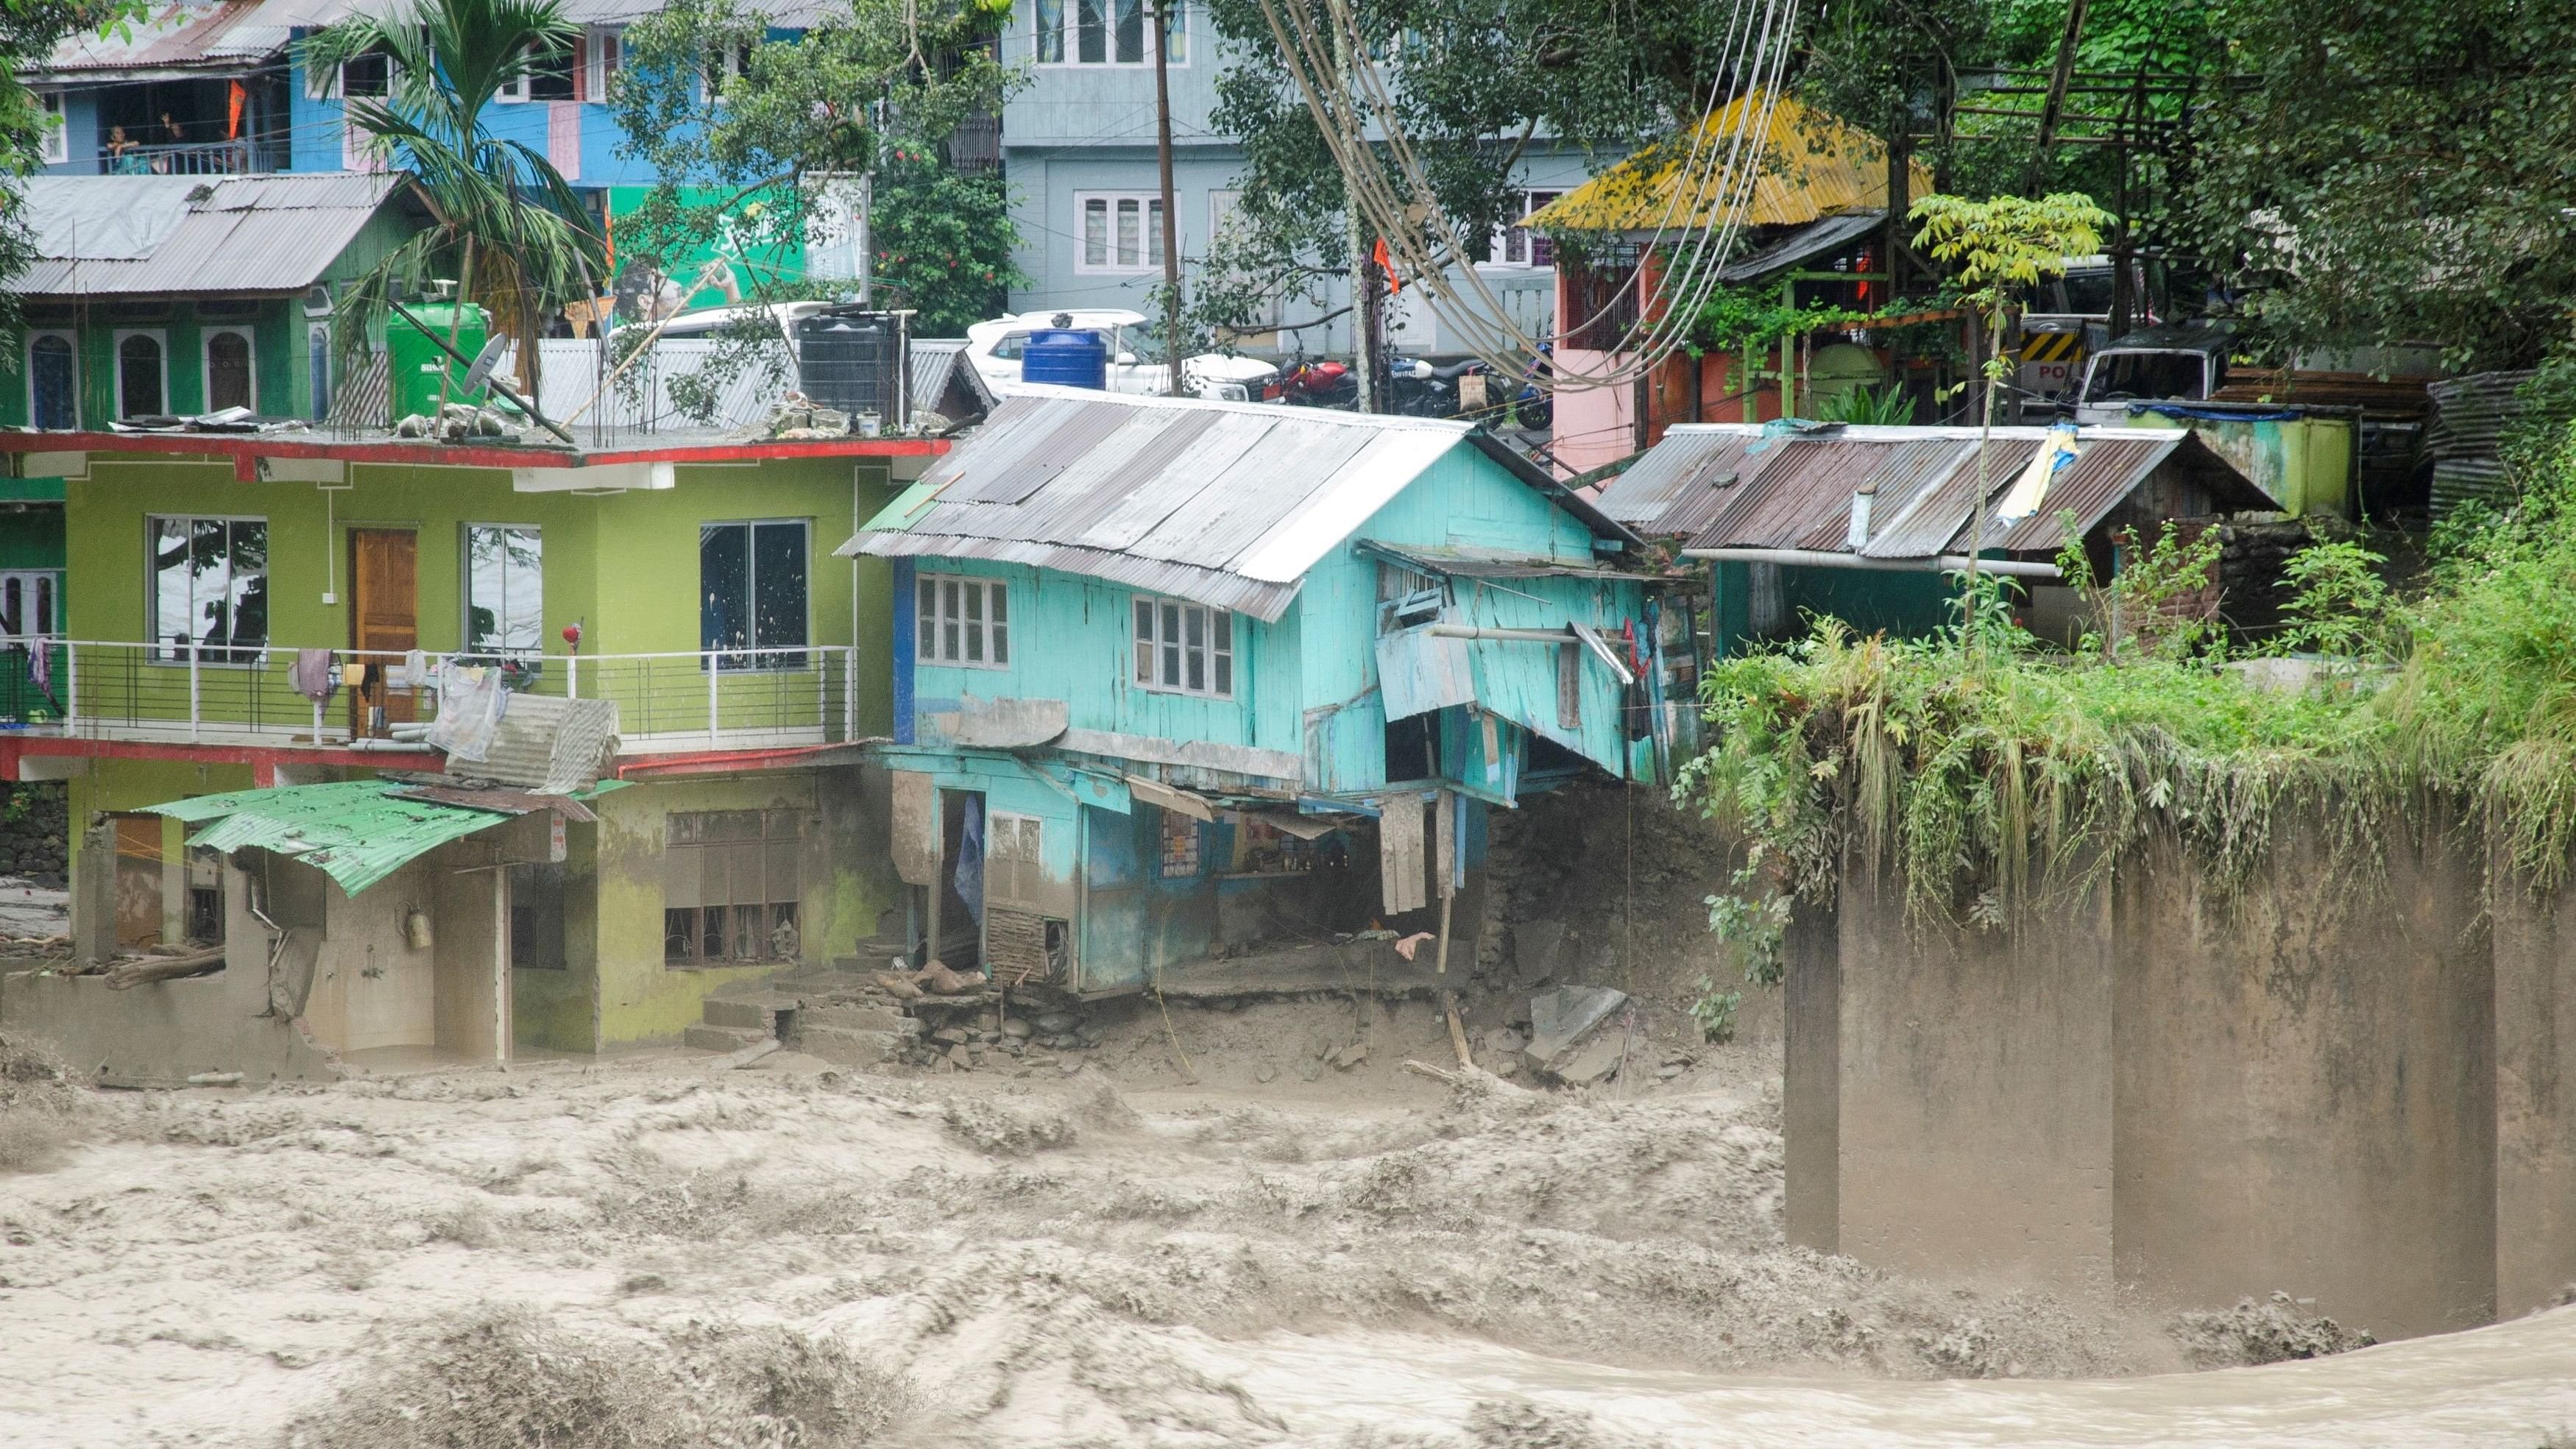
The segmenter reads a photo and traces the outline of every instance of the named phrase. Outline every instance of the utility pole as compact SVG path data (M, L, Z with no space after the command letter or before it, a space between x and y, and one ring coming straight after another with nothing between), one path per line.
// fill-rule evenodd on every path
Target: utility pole
M1154 56L1161 208L1160 236L1163 255L1165 331L1169 393L1175 397L1187 395L1182 368L1181 266L1177 239L1172 124L1167 73L1169 7L1178 0L1156 0L1152 7L1155 52Z
M1346 234L1349 274L1348 280L1355 356L1353 370L1358 386L1358 410L1363 413L1378 412L1375 324L1375 290L1371 274L1372 261L1363 243L1364 235L1356 192L1346 176ZM1335 14L1335 40L1336 64L1347 90L1352 71L1348 29Z

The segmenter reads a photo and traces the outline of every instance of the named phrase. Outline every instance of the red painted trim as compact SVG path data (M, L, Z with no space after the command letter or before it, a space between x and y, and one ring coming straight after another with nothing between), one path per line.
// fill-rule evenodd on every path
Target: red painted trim
M281 764L322 764L351 767L443 770L445 754L435 751L361 751L328 747L287 747L147 742L0 732L0 778L19 780L21 760L27 756L130 759L251 765L255 782L273 782L275 767Z
M233 459L236 480L254 481L258 457L333 459L352 462L464 467L573 469L645 462L712 463L822 457L942 456L952 446L948 438L837 438L631 448L590 451L544 447L457 446L389 440L336 442L303 440L271 435L62 432L44 433L0 431L0 453L89 452Z

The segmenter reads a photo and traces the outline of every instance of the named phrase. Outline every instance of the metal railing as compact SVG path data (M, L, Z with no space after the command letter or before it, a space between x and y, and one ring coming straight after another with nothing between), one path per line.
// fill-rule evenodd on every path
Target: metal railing
M110 174L235 175L284 168L263 138L239 138L209 142L157 144L130 144L120 148L101 146L98 157L103 172Z
M403 652L330 650L336 688L318 703L292 687L289 673L301 651L291 647L69 640L23 636L0 639L0 729L148 742L352 746L352 693L394 720L434 720L439 704L434 679L409 677ZM845 742L856 737L858 650L836 645L744 650L530 657L509 661L513 690L528 694L611 700L619 705L621 748L628 752L771 747ZM381 740L358 748L392 748L370 717L354 738ZM432 654L467 664L500 665L498 657Z

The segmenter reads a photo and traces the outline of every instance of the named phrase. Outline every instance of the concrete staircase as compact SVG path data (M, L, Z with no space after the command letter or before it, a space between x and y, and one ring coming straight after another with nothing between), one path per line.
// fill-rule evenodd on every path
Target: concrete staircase
M831 969L784 973L767 981L722 987L703 1001L701 1022L686 1029L683 1043L692 1048L729 1053L773 1039L788 1048L843 1065L864 1066L900 1057L922 1033L922 1025L896 1000L873 983L874 972L887 969L902 948L898 942L863 942L857 955L836 959Z

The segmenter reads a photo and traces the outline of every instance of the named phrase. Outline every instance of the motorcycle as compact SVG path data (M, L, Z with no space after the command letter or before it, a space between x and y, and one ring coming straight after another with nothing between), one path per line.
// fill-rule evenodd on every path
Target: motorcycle
M1390 410L1399 415L1449 419L1459 414L1459 379L1482 371L1482 364L1473 358L1439 367L1424 359L1397 357L1390 362L1391 391Z
M1553 415L1552 386L1552 344L1542 344L1525 373L1521 387L1512 402L1512 412L1517 428L1529 431L1552 429Z
M1310 361L1301 354L1263 386L1261 400L1299 406L1346 408L1355 406L1358 394L1358 379L1344 363L1331 360Z

